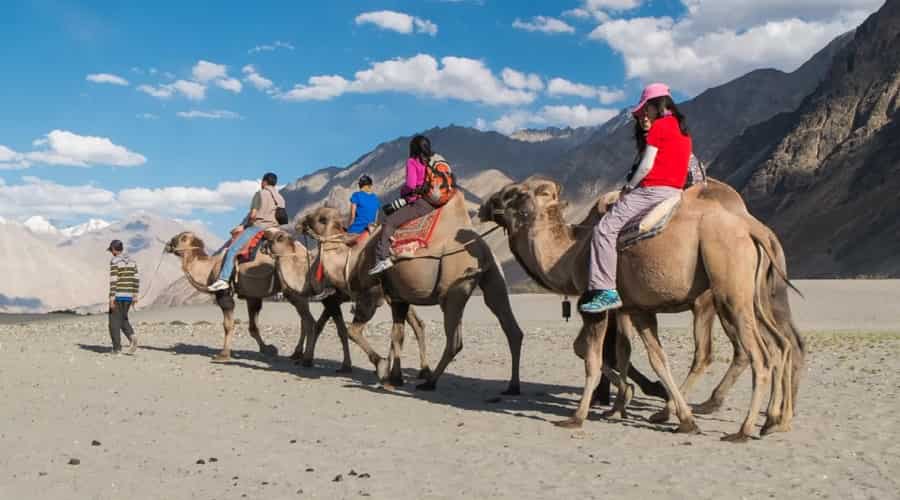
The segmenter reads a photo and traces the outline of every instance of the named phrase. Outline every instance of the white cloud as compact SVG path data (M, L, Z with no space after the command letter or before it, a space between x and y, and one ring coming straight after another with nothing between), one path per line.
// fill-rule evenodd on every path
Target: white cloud
M533 32L541 32L551 34L570 33L574 33L575 29L571 26L563 21L555 18L542 16L536 16L526 22L520 19L515 19L512 25L515 28Z
M761 67L772 67L786 71L792 71L837 36L855 27L873 10L882 4L884 0L767 0L755 2L724 0L714 2L695 0L682 0L689 11L680 19L648 17L610 20L601 24L590 34L590 38L604 41L624 58L627 77L645 81L665 81L678 90L693 94Z
M32 145L38 149L25 153L19 153L5 146L0 145L0 169L16 169L27 168L34 164L61 166L88 167L99 165L126 167L141 165L146 163L146 157L114 143L108 138L92 136L82 136L68 131L54 130L41 138L33 141Z
M148 120L155 120L159 118L159 116L152 113L141 113L136 115L136 118Z
M205 99L206 86L197 82L186 80L178 80L170 84L164 84L157 86L148 85L144 84L137 87L137 90L145 93L159 99L168 99L177 93L191 100L201 100Z
M450 56L442 58L440 63L430 55L421 54L405 59L396 59L373 63L370 69L357 72L352 82L338 75L311 76L306 85L297 85L291 90L279 95L283 99L293 101L328 100L346 93L402 92L438 98L446 98L492 105L513 105L530 103L536 98L535 92L511 87L499 79L479 60Z
M572 82L568 80L560 78L553 78L548 83L547 88L547 92L551 97L569 96L573 96L585 98L596 98L603 104L609 104L623 100L626 97L624 91L620 89L613 89L603 86L594 86Z
M574 106L544 106L539 112L533 112L518 110L504 115L492 123L490 127L504 134L510 134L516 131L529 126L551 126L574 127L595 126L604 123L618 114L618 110L605 108L592 108L582 105ZM476 123L476 128L487 127L487 123L480 119Z
M258 45L248 50L248 54L255 54L260 52L269 51L274 51L278 49L284 49L292 51L296 48L291 44L287 42L280 41L276 41L271 44Z
M234 78L230 78L219 79L214 82L219 87L232 92L236 93L240 93L242 89L242 85L240 81Z
M543 90L544 86L543 82L538 74L527 74L508 68L504 68L501 73L501 76L505 84L512 88L519 89L526 89L536 91Z
M196 211L215 213L226 212L245 205L250 198L259 188L259 180L229 181L218 184L215 188L176 186L152 189L142 188L130 188L115 192L91 184L75 185L66 185L34 177L24 177L21 184L11 185L0 182L0 212L14 216L61 216L70 217L86 215L107 215L139 210L144 210L167 215L189 215Z
M86 76L86 80L95 83L100 83L117 85L122 86L128 86L129 82L125 79L119 76L113 74L105 73L99 73L95 74L89 74Z
M243 117L237 113L226 110L216 110L208 111L192 110L187 112L182 111L175 113L178 117L190 119L198 118L209 119L239 119Z
M192 69L192 75L195 80L199 82L207 82L218 79L227 77L227 67L224 65L218 64L203 60L199 60Z
M435 23L428 20L416 17L400 12L385 10L379 11L368 12L358 15L354 20L357 25L372 24L382 29L388 30L404 34L418 33L433 36L437 35L438 27Z
M27 168L31 165L30 164L21 153L19 153L3 145L0 145L0 170L15 170ZM1 182L4 179L0 179Z
M258 90L270 93L279 91L275 87L272 81L261 75L253 65L246 65L242 68L242 72L246 75L244 80L249 83Z

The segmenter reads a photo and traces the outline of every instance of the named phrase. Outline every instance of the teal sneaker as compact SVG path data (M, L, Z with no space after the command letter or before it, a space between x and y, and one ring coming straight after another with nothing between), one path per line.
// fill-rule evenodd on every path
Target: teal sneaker
M579 306L579 310L584 313L595 314L622 307L622 303L619 294L614 288L610 290L602 290L595 292L590 300L583 303Z

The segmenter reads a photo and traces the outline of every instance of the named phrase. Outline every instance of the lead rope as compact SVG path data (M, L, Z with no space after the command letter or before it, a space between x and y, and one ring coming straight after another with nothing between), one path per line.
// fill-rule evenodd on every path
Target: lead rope
M161 253L156 267L148 282L148 286L138 300L138 302L143 302L144 299L150 291L157 275L165 254L166 252L164 247Z

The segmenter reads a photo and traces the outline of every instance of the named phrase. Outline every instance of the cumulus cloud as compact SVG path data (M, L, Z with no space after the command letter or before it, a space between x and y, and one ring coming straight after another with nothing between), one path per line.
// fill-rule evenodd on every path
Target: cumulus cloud
M837 36L856 27L870 12L882 4L882 0L769 0L763 2L682 0L688 11L682 18L660 17L645 17L609 20L600 24L590 35L591 39L603 41L624 58L627 77L648 81L666 81L673 87L691 95L760 67L772 67L786 71L792 71Z
M258 90L269 93L277 93L278 90L270 79L266 78L261 74L257 70L253 65L246 65L242 68L242 72L245 76L244 80Z
M527 74L508 68L504 68L501 73L502 81L511 88L520 89L525 89L535 91L543 90L544 86L542 79L536 74Z
M223 89L238 93L242 90L242 86L239 80L232 78L227 74L227 65L218 64L203 60L199 60L192 69L192 75L195 82L206 83L210 82Z
M338 75L324 75L311 77L305 85L298 85L278 97L291 101L328 100L346 93L400 92L439 98L444 98L495 105L511 105L531 103L536 97L535 91L512 87L498 78L479 60L450 56L442 58L440 63L430 55L421 54L405 59L396 59L373 63L370 69L357 72L352 81Z
M38 149L25 153L19 153L5 146L0 145L0 169L16 169L27 168L34 164L60 166L89 167L99 165L126 167L141 165L146 163L146 157L114 143L109 138L92 136L82 136L65 130L54 130L32 143Z
M531 32L541 32L551 34L574 33L575 29L564 21L551 17L537 16L529 20L524 21L518 18L514 20L512 27Z
M216 110L208 111L192 110L187 112L183 111L175 113L179 117L189 119L201 118L202 119L238 119L242 118L241 115L232 111L224 110Z
M291 44L287 42L280 41L276 41L270 44L258 45L248 50L248 54L255 54L261 52L267 52L274 51L278 49L284 49L292 51L296 48Z
M226 212L245 205L247 201L259 188L259 182L255 180L232 181L222 182L213 188L201 187L176 186L151 189L143 188L130 188L115 192L90 184L66 185L35 177L23 177L21 184L7 184L0 182L0 212L14 216L34 215L71 217L86 215L106 215L139 210L145 210L160 214L185 216L197 211L211 213Z
M436 36L439 27L434 23L428 20L416 17L400 12L386 10L363 13L357 16L354 21L357 25L370 24L374 25L382 29L392 31L403 34L411 34L415 33Z
M576 127L593 126L602 124L619 114L617 110L605 108L591 108L583 105L569 106L559 106L544 106L537 112L518 110L504 115L490 124L481 119L476 120L476 127L481 129L492 128L504 134L509 134L527 127L539 126L543 127L548 126Z
M191 100L203 100L206 96L206 86L197 82L186 80L178 80L170 84L163 84L158 86L154 86L145 84L138 86L137 90L159 99L168 99L176 94L180 94L185 97Z
M89 74L86 76L86 80L94 83L109 84L123 86L128 86L129 82L125 79L119 76L113 74L105 73L97 73L95 74Z
M579 83L575 83L562 78L553 78L548 82L547 89L547 94L553 97L572 96L587 98L596 98L603 104L609 104L623 100L625 97L625 92L620 89L613 89L603 86L593 86Z

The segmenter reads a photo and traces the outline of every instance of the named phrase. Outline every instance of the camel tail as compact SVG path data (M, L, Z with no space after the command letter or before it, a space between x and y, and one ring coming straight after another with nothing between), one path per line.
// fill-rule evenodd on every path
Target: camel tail
M774 252L766 238L759 236L751 231L751 237L756 244L761 248L768 258L772 268L779 277L787 286L801 297L805 299L805 295L790 281L785 270L779 265L777 259L774 258Z
M771 281L770 277L773 271L777 267L775 262L772 258L765 245L759 241L755 241L760 256L757 266L755 278L754 306L758 317L763 324L773 335L782 336L782 332L780 332L773 317L771 303L769 299L771 292Z

